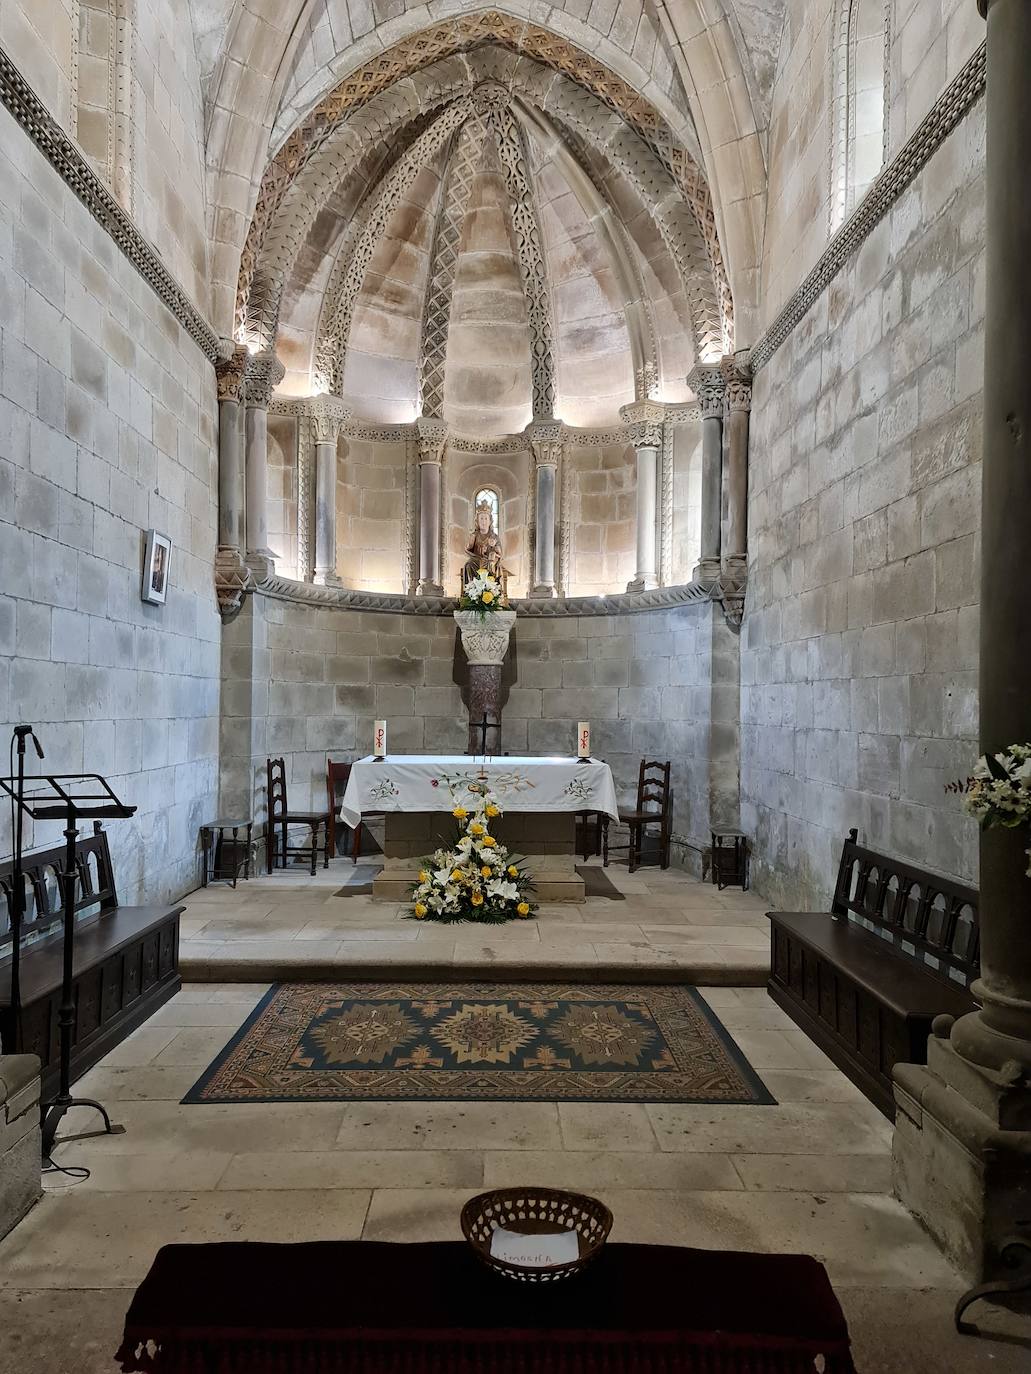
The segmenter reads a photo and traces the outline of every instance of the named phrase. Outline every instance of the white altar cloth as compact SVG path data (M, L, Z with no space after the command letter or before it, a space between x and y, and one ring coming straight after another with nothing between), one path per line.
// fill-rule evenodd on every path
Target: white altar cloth
M617 800L611 770L604 762L563 757L492 757L413 755L392 755L379 762L369 756L353 764L342 801L340 819L355 828L365 814L391 812L449 812L459 804L468 806L473 798L469 785L486 781L503 812L561 812L602 811L618 822Z

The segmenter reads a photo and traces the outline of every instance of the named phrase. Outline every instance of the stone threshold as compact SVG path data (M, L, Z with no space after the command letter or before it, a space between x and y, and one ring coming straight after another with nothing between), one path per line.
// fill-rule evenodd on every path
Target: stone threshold
M336 957L297 958L286 955L243 957L227 954L223 959L193 959L187 954L180 957L180 971L185 982L246 983L280 981L304 982L361 981L425 982L430 981L478 981L587 983L674 984L726 987L766 987L769 969L757 964L691 962L674 963L641 961L574 964L566 961L497 960L474 958L462 961L408 958L350 961Z

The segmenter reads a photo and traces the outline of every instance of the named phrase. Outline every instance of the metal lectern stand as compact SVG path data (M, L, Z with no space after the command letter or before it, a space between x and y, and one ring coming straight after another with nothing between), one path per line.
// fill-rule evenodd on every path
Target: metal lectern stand
M70 1064L72 1040L76 1017L73 970L76 900L76 843L79 820L130 818L137 808L122 804L101 775L59 775L35 775L20 783L18 778L0 778L0 787L14 798L25 814L34 820L61 820L65 822L65 866L61 875L63 938L62 994L59 1015L59 1084L57 1096L41 1104L43 1162L49 1163L59 1123L69 1108L83 1106L95 1109L103 1116L105 1133L119 1133L123 1128L113 1127L106 1109L93 1099L73 1098L70 1091ZM16 1016L21 1008L13 1008Z

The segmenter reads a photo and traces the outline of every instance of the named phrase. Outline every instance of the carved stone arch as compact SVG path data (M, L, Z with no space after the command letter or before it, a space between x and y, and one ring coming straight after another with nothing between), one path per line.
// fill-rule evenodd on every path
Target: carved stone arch
M471 99L466 95L452 103L409 146L382 181L370 201L351 251L346 258L339 254L327 295L319 330L320 341L336 340L330 390L339 395L342 390L344 359L353 311L366 272L378 242L394 209L412 185L421 168L437 154L473 111Z
M236 325L238 336L243 334L254 273L262 253L267 233L292 182L337 125L354 110L407 75L453 53L490 41L529 55L585 87L621 116L655 152L688 202L702 237L719 299L724 349L733 345L733 306L708 185L695 157L655 106L597 59L565 38L530 22L495 10L458 15L409 36L351 73L308 114L278 150L264 173L241 257L237 294Z

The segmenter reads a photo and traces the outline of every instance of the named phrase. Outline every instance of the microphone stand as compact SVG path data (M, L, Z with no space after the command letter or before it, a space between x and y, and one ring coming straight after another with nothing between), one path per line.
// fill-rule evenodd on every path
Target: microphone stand
M17 763L16 801L14 823L12 874L11 926L12 942L11 975L11 1006L14 1029L14 1052L20 1052L21 1044L20 944L25 905L25 883L23 869L23 840L26 739L31 736L39 760L44 759L44 753L31 725L21 724L14 727L13 735L16 741Z

